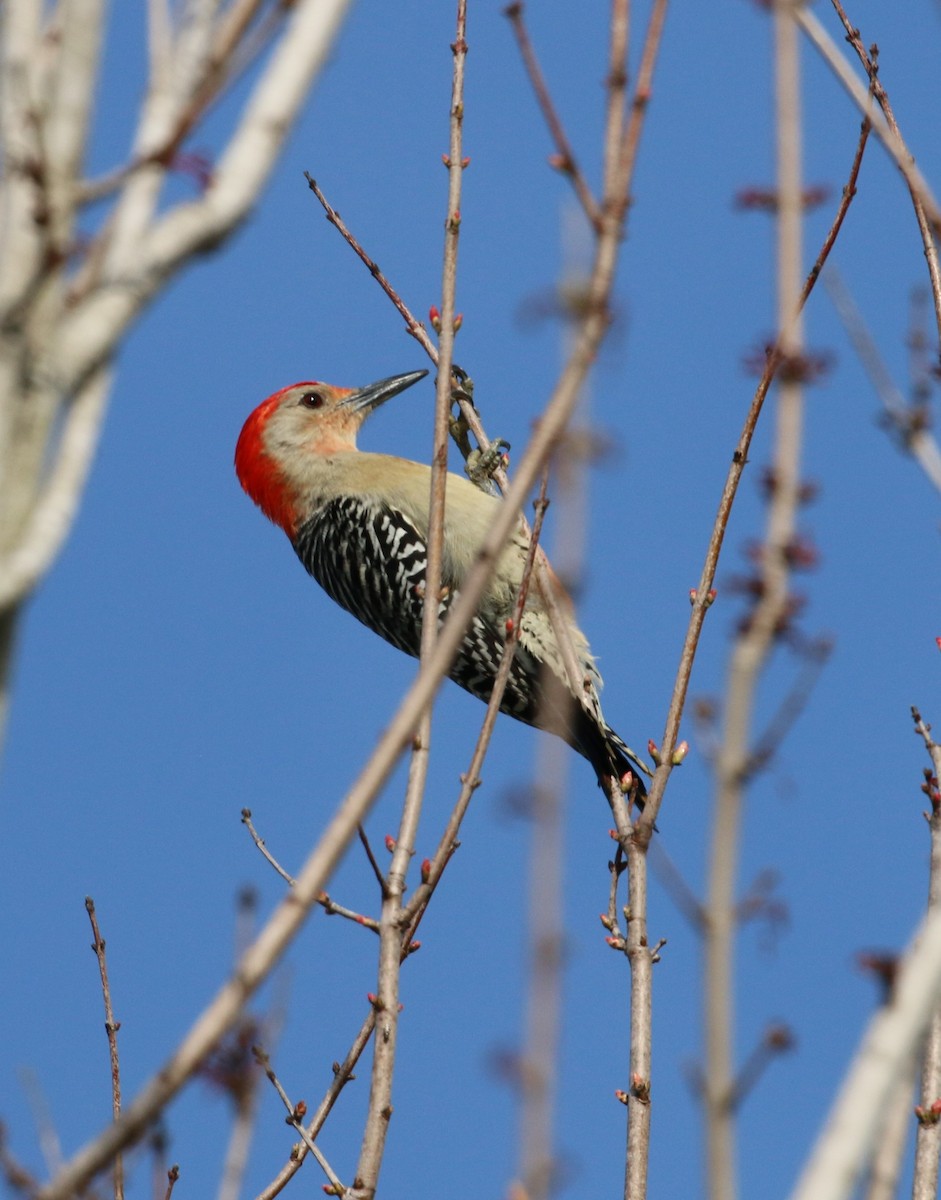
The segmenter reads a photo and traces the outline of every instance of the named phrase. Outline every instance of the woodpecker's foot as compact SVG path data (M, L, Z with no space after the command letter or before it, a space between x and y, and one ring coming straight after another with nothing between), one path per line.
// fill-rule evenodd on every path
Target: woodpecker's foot
M454 411L449 423L449 431L465 460L473 453L470 437L471 431L461 406L463 402L469 404L473 410L473 383L469 376L456 364L452 364L452 380L456 382L451 391L451 406Z
M491 443L489 448L485 451L478 449L471 452L467 457L465 467L466 473L472 482L483 490L491 491L491 482L496 471L506 466L507 460L506 456L511 444L504 439L496 439Z

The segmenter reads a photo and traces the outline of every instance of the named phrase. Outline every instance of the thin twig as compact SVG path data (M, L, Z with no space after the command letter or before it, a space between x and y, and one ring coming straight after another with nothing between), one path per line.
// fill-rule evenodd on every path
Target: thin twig
M524 5L518 2L508 5L504 10L504 15L510 20L518 45L521 57L535 97L557 150L556 161L550 160L554 167L569 178L586 217L597 235L601 232L602 214L589 185L577 162L571 143L565 131L550 94L523 17Z
M900 132L886 94L876 75L875 66L863 47L858 31L850 23L839 0L831 0L870 79L870 89L881 108L883 116L872 110L869 94L850 69L839 49L814 14L801 5L792 4L793 17L825 59L863 112L872 119L874 129L902 172L910 191L921 236L928 268L939 336L941 339L941 267L934 238L941 235L941 209L916 165Z
M97 959L100 974L105 1014L105 1028L108 1041L112 1089L112 1104L114 1121L118 1120L121 1110L121 1095L120 1066L117 1041L117 1033L120 1028L120 1023L115 1021L113 1011L105 951L105 942L100 933L94 901L89 895L84 902L89 917L94 939L92 947ZM113 1169L113 1183L115 1200L123 1200L124 1190L123 1156L119 1153L115 1155Z
M386 893L386 879L379 865L371 846L368 836L362 823L357 824L357 833L375 877L378 883L383 897Z
M292 1103L274 1071L267 1053L260 1046L254 1046L253 1051L255 1058L281 1099L288 1113L286 1123L296 1130L308 1150L314 1157L335 1190L336 1195L346 1195L346 1190L324 1155L308 1133L303 1124L303 1118L306 1114L306 1104L302 1101Z
M941 339L941 270L935 238L941 235L941 215L938 211L938 205L934 204L936 215L929 220L928 204L919 187L913 186L906 176L923 245L930 280L938 334ZM875 56L877 52L874 47L872 55L866 52L858 30L851 25L840 0L831 0L846 31L847 39L857 54L869 78L871 90L901 148L906 147L886 91L879 76ZM908 163L914 168L914 159L906 150Z
M452 363L455 335L457 270L461 215L462 176L466 165L463 153L464 76L467 53L466 30L466 0L458 0L455 40L451 47L453 59L449 152L447 159L448 177L447 209L445 218L436 389L432 450L430 495L421 648L423 656L429 654L437 636L440 611L448 453Z
M794 18L832 70L864 116L872 120L874 130L903 175L910 189L917 195L924 206L930 222L937 230L941 229L941 211L929 185L915 164L915 160L901 136L885 114L873 111L872 98L880 99L878 89L872 93L855 75L838 46L814 14L804 7L795 4L792 10ZM850 26L841 6L839 12L845 28ZM861 46L856 29L855 37L846 39Z
M631 968L630 1053L630 1083L628 1107L627 1156L625 1172L625 1200L644 1200L647 1193L651 1114L651 1097L653 977L652 970L657 954L656 948L650 945L647 932L648 859L645 847L632 837L627 845L628 873L627 935L625 949Z
M174 1164L168 1169L167 1176L168 1183L164 1200L171 1200L174 1187L180 1176L180 1169L178 1164Z
M630 1086L627 1096L628 1113L624 1194L626 1200L646 1200L651 1126L653 968L658 952L650 943L647 924L648 884L647 850L656 815L646 809L637 826L626 839L625 851L628 863L628 902L625 952L630 964ZM641 56L641 69L626 130L622 135L626 87L628 0L613 0L608 113L605 136L603 202L606 231L611 227L619 238L623 236L629 199L655 66L663 33L666 0L656 0L648 21ZM625 802L616 781L608 781L607 793L622 843L629 825ZM649 829L640 823L649 816Z
M354 1194L372 1197L376 1190L388 1132L399 1023L400 970L402 961L402 908L408 868L414 852L427 777L431 730L431 706L421 716L415 738L401 820L385 885L380 923L380 954L375 1008L382 1033L373 1039L373 1061L367 1115L354 1183ZM461 188L464 163L462 136L464 112L464 72L467 53L466 30L466 0L457 0L455 39L451 46L453 60L448 167L449 180L443 254L441 303L429 507L429 524L426 546L421 652L423 662L431 656L438 636L441 600L452 365L456 318L455 300L461 213Z
M241 819L250 834L254 843L264 857L279 875L289 886L293 887L297 881L279 863L267 848L266 844L256 830L252 820L252 812L248 807L241 809Z
M633 177L647 110L651 97L654 71L662 39L668 4L668 0L654 0L646 33L637 80L632 99L628 126L621 151L621 171L625 180L626 190L625 195L629 198L630 183Z
M607 863L610 876L608 906L607 913L602 915L602 924L617 941L623 945L625 938L618 919L618 889L621 876L627 868L627 863L623 845L619 839L615 838L616 844L615 857Z
M858 177L864 153L872 126L869 118L864 118L861 124L860 134L847 182L842 191L841 200L831 226L815 261L805 281L801 294L801 303L805 302L815 284L837 238L852 201L856 195Z
M378 933L379 923L372 918L338 903L326 892L322 891L316 901L328 915L338 915L374 932ZM241 814L242 823L246 826L255 845L278 874L292 888L297 881L280 864L268 849L264 840L257 831L253 822L251 809L243 808ZM373 857L374 869L379 870Z
M691 597L692 609L668 710L664 734L660 745L661 763L649 792L643 816L638 822L638 835L650 837L665 786L673 767L672 759L678 737L693 665L707 610L712 606L714 581L728 523L754 435L769 389L785 361L783 350L785 329L781 329L774 344L768 349L764 368L747 413L732 458L709 539L699 583ZM838 209L813 266L802 287L799 311L803 309L819 278L841 228L848 208L856 194L856 182L868 135L861 134Z
M326 198L316 181L305 170L304 175L310 188L324 209L327 219L338 231L365 265L405 321L407 333L418 341L436 366L438 361L438 351L421 322L417 320L388 279L358 241Z
M294 1147L288 1160L277 1176L260 1192L256 1200L274 1200L299 1170L308 1152L308 1138L311 1143L318 1135L342 1090L354 1078L353 1071L374 1032L376 1017L375 1009L370 1007L369 1012L362 1024L342 1064L335 1063L333 1069L333 1079L325 1095L310 1121L304 1128L307 1137Z
M380 930L380 925L378 921L359 912L337 903L325 892L321 892L317 901L328 915L338 915L350 921L359 926L370 930L374 933L378 934Z

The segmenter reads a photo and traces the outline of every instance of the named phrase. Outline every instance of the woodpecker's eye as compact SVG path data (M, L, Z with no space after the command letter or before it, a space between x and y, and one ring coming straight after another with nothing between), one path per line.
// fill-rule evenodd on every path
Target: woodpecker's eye
M307 408L315 410L322 408L325 402L325 398L321 393L314 391L304 392L300 399L300 404Z

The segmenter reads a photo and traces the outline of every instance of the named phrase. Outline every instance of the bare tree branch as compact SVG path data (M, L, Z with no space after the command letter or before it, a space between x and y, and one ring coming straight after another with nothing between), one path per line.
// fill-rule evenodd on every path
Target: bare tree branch
M105 1028L108 1041L112 1086L112 1110L115 1121L119 1118L121 1110L121 1097L120 1066L117 1039L117 1033L121 1025L115 1021L113 1012L109 978L107 969L105 941L101 936L93 899L89 895L85 902L95 940L92 946L98 961L105 1013ZM123 1200L124 1192L124 1173L122 1156L118 1154L114 1158L113 1172L114 1200Z
M380 955L375 1009L379 1035L373 1039L373 1063L367 1119L352 1194L369 1199L376 1193L389 1124L399 1016L399 984L402 955L402 909L407 873L414 851L426 783L431 732L430 706L421 716L410 763L408 783L397 838L385 882L380 927ZM453 352L463 149L464 69L467 52L466 31L466 0L458 0L454 43L448 167L449 178L442 277L441 328L439 338L427 546L424 587L421 658L427 660L437 640L440 611L451 388L451 365Z
M141 237L141 215L151 209L153 187L140 183L128 202L125 222L115 232L101 285L65 318L53 370L60 386L74 385L110 353L117 339L172 273L189 257L218 243L246 216L271 170L287 131L330 47L350 0L300 0L293 10L279 42L201 199L181 205L158 219Z
M852 28L838 0L832 0L845 26L851 33L850 40L870 75L870 90L866 89L852 72L844 57L816 16L801 4L793 4L792 9L794 18L834 72L852 98L871 121L875 132L899 168L909 187L924 247L934 301L938 332L941 339L941 272L935 240L941 233L941 211L929 185L919 170L902 136L883 88L874 77L874 66L862 46L858 32ZM881 114L872 108L871 93L875 95L882 110Z
M573 148L556 110L523 18L524 3L511 3L504 11L512 26L532 89L557 150L556 160L550 160L559 171L568 176L586 217L597 235L601 230L601 212L589 185L577 162Z

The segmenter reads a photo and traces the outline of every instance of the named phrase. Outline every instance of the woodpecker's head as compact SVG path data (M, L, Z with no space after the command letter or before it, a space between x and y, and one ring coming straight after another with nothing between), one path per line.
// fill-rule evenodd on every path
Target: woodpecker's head
M315 381L297 383L272 394L255 409L244 424L236 446L235 467L241 486L266 515L293 537L310 482L311 466L318 460L356 451L356 434L368 415L384 402L426 376L427 370L390 377L359 389L342 388Z

